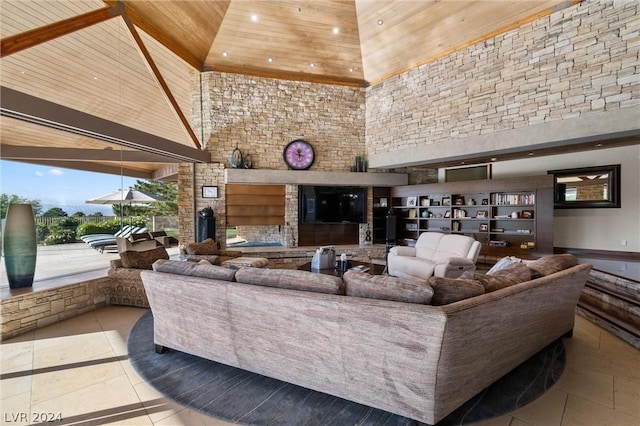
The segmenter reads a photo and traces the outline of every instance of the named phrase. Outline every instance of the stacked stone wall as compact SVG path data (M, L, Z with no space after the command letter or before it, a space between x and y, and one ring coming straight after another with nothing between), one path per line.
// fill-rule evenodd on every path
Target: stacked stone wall
M62 321L66 319L86 313L110 304L107 296L111 283L110 277L101 278L58 288L39 292L29 292L24 294L3 299L0 304L1 318L0 324L1 328L0 340L4 341L9 338Z
M205 111L205 134L210 135L205 145L211 154L212 162L230 166L229 160L231 152L237 147L246 155L250 154L254 168L284 170L288 168L283 160L283 148L293 139L304 139L315 147L316 159L310 170L319 171L349 171L357 155L365 155L365 89L332 85L290 81L214 72L202 74L205 104L211 107ZM210 122L211 130L206 128Z
M430 144L445 143L476 136L534 125L556 120L567 120L586 114L640 105L640 1L583 1L577 5L552 14L395 77L369 88L366 104L367 150L371 154L414 148ZM522 145L530 143L524 139Z
M310 170L319 171L349 171L357 156L365 156L365 89L358 88L289 81L213 72L193 76L194 95L192 99L193 121L199 133L204 135L204 145L211 155L211 164L181 165L179 171L179 193L180 239L186 243L197 239L195 227L198 209L213 207L216 218L216 238L223 246L226 239L224 169L230 167L231 152L237 147L245 156L250 154L254 169L288 169L283 159L283 150L287 143L295 139L305 139L314 146L316 159ZM286 246L293 246L297 240L297 185L287 185L285 227L261 226L239 227L244 238L266 242L278 242ZM215 199L202 199L201 188L204 184L218 186L219 197Z

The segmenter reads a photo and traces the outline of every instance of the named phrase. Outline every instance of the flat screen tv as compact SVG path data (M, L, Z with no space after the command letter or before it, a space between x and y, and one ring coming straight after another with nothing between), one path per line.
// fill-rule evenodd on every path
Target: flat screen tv
M299 186L299 223L366 223L367 219L367 187L335 186Z

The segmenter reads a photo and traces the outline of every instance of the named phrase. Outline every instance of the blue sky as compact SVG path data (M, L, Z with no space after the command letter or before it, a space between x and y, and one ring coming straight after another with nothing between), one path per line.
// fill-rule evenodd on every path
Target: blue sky
M10 195L14 194L32 200L40 200L45 210L51 207L62 207L69 215L77 211L79 205L85 213L100 211L106 214L111 214L111 206L104 207L92 204L85 204L86 200L97 197L134 185L138 179L109 174L95 173L2 160L0 160L0 192ZM71 212L64 206L70 206Z

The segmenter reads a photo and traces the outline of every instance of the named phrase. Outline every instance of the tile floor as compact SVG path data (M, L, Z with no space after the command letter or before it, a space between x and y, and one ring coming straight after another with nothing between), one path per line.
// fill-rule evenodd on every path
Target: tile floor
M108 307L11 339L1 344L2 377L0 392L2 399L2 424L19 425L44 422L47 416L63 419L53 424L182 425L228 425L228 423L205 416L165 399L137 375L127 361L126 339L131 328L146 310L126 307ZM640 426L640 351L580 317L576 317L575 337L565 340L568 358L566 370L557 384L538 400L508 415L481 423L481 425L512 426L539 425Z

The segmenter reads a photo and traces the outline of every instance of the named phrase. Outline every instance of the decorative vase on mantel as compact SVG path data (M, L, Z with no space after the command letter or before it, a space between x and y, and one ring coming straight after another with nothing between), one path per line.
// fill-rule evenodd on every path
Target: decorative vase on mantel
M5 262L6 271L10 288L30 287L33 283L36 262L37 250L35 220L31 204L10 204L8 208L3 231L3 251Z

